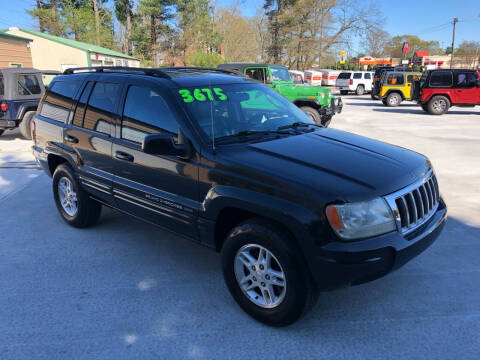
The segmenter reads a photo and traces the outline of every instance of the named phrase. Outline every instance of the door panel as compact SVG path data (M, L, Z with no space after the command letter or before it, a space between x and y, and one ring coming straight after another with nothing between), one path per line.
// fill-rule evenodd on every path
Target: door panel
M98 81L94 83L91 81L86 84L77 104L73 118L72 124L67 125L64 134L64 140L66 145L74 149L76 154L80 180L85 189L107 203L113 203L112 185L113 181L113 169L111 156L112 148L112 134L114 134L114 121L116 116L115 112L119 102L121 87L120 83L114 83Z
M163 99L165 94L157 85L147 82L140 85L130 85L126 94L122 120L117 132L118 136L114 141L112 149L115 176L113 189L116 205L121 209L156 224L194 239L198 238L196 222L199 210L201 206L198 202L198 166L195 158L184 160L174 156L165 156L145 154L141 148L141 142L146 134L165 132L173 134L178 132L178 123Z

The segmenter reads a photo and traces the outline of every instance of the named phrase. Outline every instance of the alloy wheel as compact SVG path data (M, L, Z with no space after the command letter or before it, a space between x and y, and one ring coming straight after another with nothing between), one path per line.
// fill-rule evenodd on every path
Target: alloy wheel
M74 189L72 183L69 178L65 177L61 177L58 183L58 193L61 205L64 211L71 217L75 216L78 211L78 203L77 194Z
M235 257L234 267L235 275L238 284L248 299L255 304L263 308L273 308L281 304L285 297L287 284L285 274L279 261L268 249L256 244L248 244L239 249Z

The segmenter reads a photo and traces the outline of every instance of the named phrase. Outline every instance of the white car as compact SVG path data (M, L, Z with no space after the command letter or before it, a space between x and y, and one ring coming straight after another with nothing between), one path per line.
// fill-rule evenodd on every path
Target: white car
M362 95L367 92L371 92L372 88L373 72L357 71L345 71L340 73L336 81L335 85L342 95L346 95L349 92L354 92L358 95Z

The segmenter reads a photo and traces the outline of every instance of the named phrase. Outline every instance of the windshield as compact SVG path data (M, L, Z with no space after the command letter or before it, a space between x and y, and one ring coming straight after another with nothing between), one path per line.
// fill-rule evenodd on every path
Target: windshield
M283 67L277 67L273 66L269 68L272 76L272 80L277 81L291 81L290 75L287 69Z
M300 123L314 124L306 114L278 93L261 84L246 83L244 84L214 85L210 87L205 86L197 88L178 89L176 93L180 100L185 106L191 118L207 137L216 139L228 136L233 136L245 132L259 132L278 131L280 127Z

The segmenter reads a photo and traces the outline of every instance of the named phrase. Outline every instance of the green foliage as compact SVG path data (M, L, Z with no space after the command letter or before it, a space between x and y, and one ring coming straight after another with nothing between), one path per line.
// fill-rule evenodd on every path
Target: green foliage
M203 53L199 52L194 54L187 56L187 64L192 66L211 67L217 67L217 66L225 61L223 57L217 53L211 52L213 53Z
M418 36L412 35L398 35L400 36L395 36L389 41L385 47L385 52L392 57L400 58L404 56L402 52L403 42L408 41L410 46L410 50L407 54L407 57L412 57L415 51L428 51L430 55L440 55L444 53L443 48L442 50L438 41L429 41L420 39Z

